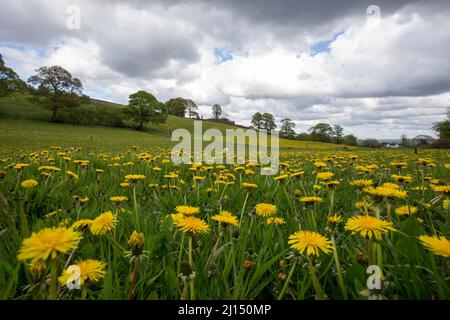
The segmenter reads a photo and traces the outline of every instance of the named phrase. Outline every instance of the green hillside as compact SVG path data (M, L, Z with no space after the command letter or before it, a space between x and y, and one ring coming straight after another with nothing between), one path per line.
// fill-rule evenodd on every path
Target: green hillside
M184 128L192 132L195 120L173 116L169 116L167 122L163 125L156 125L146 124L144 133L128 128L119 128L103 126L62 124L48 122L51 116L51 109L35 102L28 95L16 94L0 99L0 123L1 147L20 149L23 148L29 150L31 146L36 148L54 145L68 147L84 147L90 149L97 149L122 151L134 145L145 147L150 145L161 146L170 146L170 130L178 128ZM124 105L93 99L90 104L81 105L78 110L90 115L100 114L118 118ZM342 146L324 143L286 140L280 138L280 148L285 149L325 149L342 148ZM227 129L233 129L237 127L215 122L203 121L202 125L203 129L216 128L223 132Z

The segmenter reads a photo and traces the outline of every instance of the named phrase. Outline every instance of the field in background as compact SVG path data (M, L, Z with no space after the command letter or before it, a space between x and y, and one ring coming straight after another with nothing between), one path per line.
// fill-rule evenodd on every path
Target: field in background
M170 146L170 131L179 128L184 128L192 132L194 125L194 120L173 116L169 116L165 125L146 125L145 132L140 132L127 128L119 128L89 125L78 125L50 123L51 111L44 106L33 103L26 95L14 95L4 98L0 98L0 134L2 138L0 146L18 149L40 148L56 145L64 147L81 147L94 150L117 151L123 151L133 145L142 147L157 146ZM297 141L280 139L280 148L292 150L301 149L342 149L342 145L305 141ZM118 115L123 105L96 100L92 100L91 104L79 107L86 111L107 112ZM216 128L223 132L227 129L236 129L237 127L215 122L203 121L202 126L204 131L211 128Z

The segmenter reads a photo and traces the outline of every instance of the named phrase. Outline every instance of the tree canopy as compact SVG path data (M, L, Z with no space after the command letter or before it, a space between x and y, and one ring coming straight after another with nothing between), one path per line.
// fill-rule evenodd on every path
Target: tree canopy
M27 86L25 82L21 80L17 73L13 69L6 66L2 56L0 53L0 97L6 96L14 92L19 92L25 90Z
M160 102L151 94L145 91L141 90L129 96L129 101L128 105L124 110L125 118L137 124L137 130L143 130L144 124L150 122L156 124L165 123L167 116L166 105Z
M280 133L279 132L280 137L291 139L295 137L296 135L294 128L295 128L295 124L291 119L287 118L281 120L281 124Z
M222 109L220 105L216 104L215 103L212 107L212 110L213 118L217 120L221 118L223 111L222 113Z
M52 112L52 121L58 121L58 111L64 107L74 107L80 105L82 102L82 89L83 89L81 81L77 78L73 77L70 72L59 66L54 66L50 67L42 67L36 70L37 73L29 78L28 81L36 90L37 95L48 98L51 104Z

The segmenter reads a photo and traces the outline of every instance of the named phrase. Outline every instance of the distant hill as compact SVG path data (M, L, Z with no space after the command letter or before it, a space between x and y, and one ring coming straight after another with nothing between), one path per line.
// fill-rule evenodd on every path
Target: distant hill
M147 124L144 132L139 132L129 128L116 128L109 126L66 124L50 123L51 111L46 105L37 104L29 95L21 94L15 94L7 97L0 98L0 131L3 142L9 142L16 147L22 144L41 145L62 145L66 146L83 145L89 146L94 140L96 146L102 146L114 148L135 145L170 145L170 131L179 128L184 128L192 132L194 127L194 119L183 118L169 115L167 122L162 125ZM104 122L112 121L120 118L123 105L91 98L91 103L82 105L76 111L91 119L97 117ZM285 150L308 149L342 149L343 145L306 141L297 141L280 139L280 148ZM218 122L204 120L202 124L203 130L214 128L223 132L227 129L236 129L241 127Z

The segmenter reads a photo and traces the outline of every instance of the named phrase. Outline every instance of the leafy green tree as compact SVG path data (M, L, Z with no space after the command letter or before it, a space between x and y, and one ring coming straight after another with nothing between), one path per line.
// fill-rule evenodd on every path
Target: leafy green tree
M347 145L353 146L357 146L358 144L358 142L357 137L351 134L347 135L346 134L343 138L343 143Z
M342 126L338 125L334 125L333 128L333 138L332 138L334 142L338 144L342 143L343 139L343 132L344 130Z
M333 133L333 129L329 124L323 123L319 123L312 127L308 129L308 130L310 134L310 139L314 141L329 142L332 140L334 132Z
M281 126L279 135L284 138L291 139L293 139L296 135L294 128L295 128L295 123L290 119L288 118L286 118L281 120Z
M191 118L198 118L198 107L193 100L189 99L185 99L185 105L188 113L188 117Z
M259 111L252 116L252 120L251 122L254 128L258 130L262 129L263 125L263 118L261 113Z
M180 117L185 117L186 111L187 111L186 104L187 104L186 99L181 98L183 97L179 97L177 98L173 98L169 100L165 103L166 105L167 110L168 114Z
M308 133L302 132L303 133L299 133L296 137L297 140L306 141L310 140L310 137Z
M401 141L400 145L404 147L408 147L411 146L411 142L409 138L404 134L401 137Z
M74 77L65 69L59 66L53 66L51 67L42 67L36 70L37 74L30 77L28 81L32 86L36 88L36 94L39 96L45 97L50 103L52 110L52 121L58 121L58 111L64 107L69 107L69 108L78 106L83 102L82 93L82 85L80 80Z
M129 101L128 106L124 108L125 119L130 120L138 124L137 129L139 130L143 130L144 124L150 122L156 124L165 123L167 116L166 108L165 104L160 102L151 94L145 91L141 90L129 96Z
M12 68L6 67L2 56L0 53L0 97L6 96L14 92L18 92L23 91L27 88L26 83L20 79L20 78L17 74Z
M449 109L448 107L447 112L446 120L440 121L441 122L436 122L434 123L432 128L438 135L440 139L449 139L450 137L450 107Z
M223 112L222 113L222 109L220 105L216 104L215 104L212 106L212 110L213 118L217 120L221 117Z
M268 131L272 130L276 128L275 120L272 114L268 113L263 113L262 116L262 128Z

